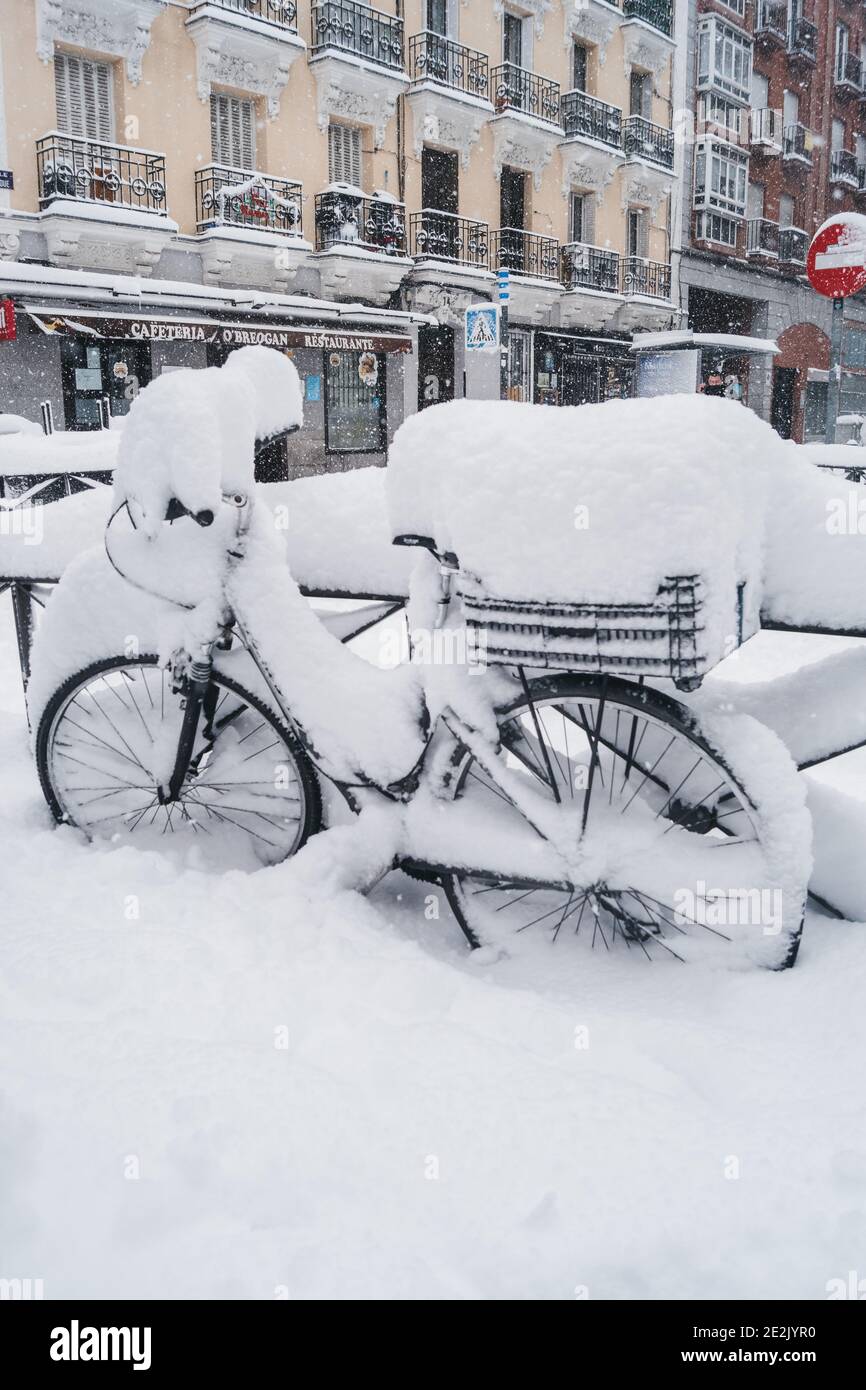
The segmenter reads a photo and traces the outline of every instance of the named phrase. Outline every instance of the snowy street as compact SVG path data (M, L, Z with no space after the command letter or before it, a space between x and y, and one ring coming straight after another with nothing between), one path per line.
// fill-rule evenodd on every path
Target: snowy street
M439 892L392 874L371 899L298 885L299 861L248 875L205 876L148 851L88 847L76 831L52 828L29 756L10 615L1 610L4 911L2 933L2 1273L43 1279L46 1297L215 1298L827 1298L827 1283L861 1267L866 1217L862 1054L866 1044L864 927L810 914L795 970L715 974L618 950L586 952L573 939L536 937L507 962L472 958ZM427 921L429 891L441 916Z

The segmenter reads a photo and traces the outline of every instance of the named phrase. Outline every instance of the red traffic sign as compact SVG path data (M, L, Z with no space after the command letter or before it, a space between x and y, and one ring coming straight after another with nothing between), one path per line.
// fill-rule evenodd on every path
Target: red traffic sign
M10 299L0 300L0 341L6 341L15 340L17 333L14 302Z
M866 217L859 214L848 214L828 220L818 231L812 241L807 258L807 273L811 284L818 293L834 299L846 298L866 288Z

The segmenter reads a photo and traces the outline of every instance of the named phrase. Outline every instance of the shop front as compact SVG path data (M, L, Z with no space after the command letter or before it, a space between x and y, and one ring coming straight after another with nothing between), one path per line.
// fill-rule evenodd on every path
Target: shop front
M629 352L630 338L596 338L537 332L534 339L532 397L537 404L570 406L628 397L633 394L635 363Z

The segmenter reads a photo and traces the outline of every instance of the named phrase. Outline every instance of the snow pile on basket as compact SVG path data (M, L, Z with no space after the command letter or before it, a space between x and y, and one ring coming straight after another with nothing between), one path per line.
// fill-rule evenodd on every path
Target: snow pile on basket
M555 409L499 402L457 402L412 416L397 433L389 463L389 502L393 534L427 537L459 559L458 588L468 623L484 628L487 660L670 676L684 683L696 681L758 627L763 563L765 502L773 461L783 459L785 447L768 425L737 403L694 396L675 396Z

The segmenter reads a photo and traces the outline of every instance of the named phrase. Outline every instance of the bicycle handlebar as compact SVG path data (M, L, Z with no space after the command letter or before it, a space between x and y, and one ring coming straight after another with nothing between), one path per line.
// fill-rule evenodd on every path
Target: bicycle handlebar
M192 518L200 527L208 527L214 522L214 513L209 509L205 509L196 513L189 510L176 498L170 498L164 520L173 521L186 516Z

